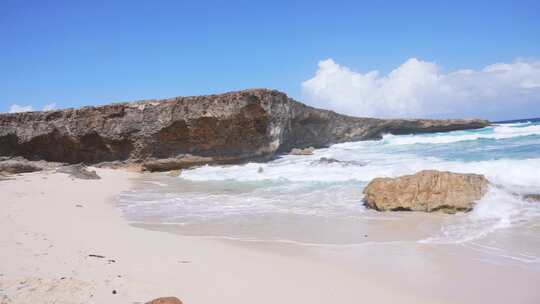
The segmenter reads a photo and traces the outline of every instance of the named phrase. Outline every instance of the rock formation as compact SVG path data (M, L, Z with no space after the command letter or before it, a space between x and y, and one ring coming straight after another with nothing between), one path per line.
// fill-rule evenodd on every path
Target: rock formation
M489 123L484 120L388 120L352 117L310 107L295 101L278 91L262 89L252 89L243 91L214 95L191 97L179 97L161 100L149 100L75 109L5 114L0 114L0 156L21 156L33 160L38 159L71 163L82 163L120 162L141 164L146 170L170 170L203 164L222 163L234 163L272 158L276 153L285 153L294 148L323 147L334 143L381 138L384 133L401 134L460 130L485 127Z
M434 212L455 213L461 211L470 211L476 202L487 192L488 184L487 180L483 175L471 174L462 174L429 170L425 170L415 174L394 178L376 178L369 183L364 190L364 202L366 206L381 211L415 211Z
M333 158L322 157L319 159L311 162L311 164L317 165L321 164L324 165L335 164L339 164L343 166L350 166L348 165L357 166L364 166L367 164L366 163L359 161L346 161L340 160Z
M30 161L25 159L21 157L15 157L11 158L7 157L0 157L0 174L5 175L11 174L26 173L40 171L48 169L53 169L61 164L50 163L45 161Z
M306 148L294 148L288 153L291 155L297 155L302 156L309 155L313 155L313 153L315 149L314 147L308 147Z
M65 166L58 168L57 172L68 174L70 177L80 179L85 179L90 180L101 179L101 177L97 174L95 170L90 170L86 167L80 164L75 165Z
M172 177L179 177L181 174L181 170L177 169L176 170L172 170L167 173L167 176Z
M540 202L540 194L527 194L522 197L527 201L534 202Z
M182 304L182 301L175 297L161 297L163 298L158 298L148 302L145 303L147 304Z

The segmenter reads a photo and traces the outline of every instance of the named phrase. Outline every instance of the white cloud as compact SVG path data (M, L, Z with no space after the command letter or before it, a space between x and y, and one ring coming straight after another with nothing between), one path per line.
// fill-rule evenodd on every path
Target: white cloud
M540 116L540 61L529 61L517 60L512 63L499 63L490 65L480 70L467 69L444 73L437 64L412 58L386 75L380 75L378 71L361 73L336 63L331 59L320 61L315 77L302 82L302 93L305 101L314 106L333 110L341 113L358 116L389 117L431 117L435 118L452 117L480 117L494 119Z
M57 108L57 104L55 103L51 103L49 104L48 104L43 107L43 111L48 111L55 110Z
M17 104L14 104L10 106L9 113L13 113L24 112L33 111L33 107L28 105L29 106L21 106Z

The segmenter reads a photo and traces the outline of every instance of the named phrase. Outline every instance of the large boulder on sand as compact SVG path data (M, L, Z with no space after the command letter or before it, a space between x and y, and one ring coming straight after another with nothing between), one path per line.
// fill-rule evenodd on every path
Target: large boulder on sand
M471 211L474 205L487 191L489 182L483 175L471 174L462 174L429 170L425 170L412 175L408 175L395 178L378 178L374 179L368 184L364 190L364 202L366 206L380 211L413 211L434 212L455 213L461 211Z

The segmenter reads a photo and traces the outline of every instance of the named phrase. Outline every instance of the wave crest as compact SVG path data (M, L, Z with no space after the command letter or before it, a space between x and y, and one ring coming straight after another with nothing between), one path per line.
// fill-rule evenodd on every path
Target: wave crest
M397 135L387 134L383 136L384 143L391 145L433 144L445 144L463 141L472 141L482 139L493 139L495 140L526 136L540 135L540 125L533 125L523 126L524 124L518 125L495 125L479 131L462 131L447 133L438 133L435 135L427 135L423 136L413 135Z

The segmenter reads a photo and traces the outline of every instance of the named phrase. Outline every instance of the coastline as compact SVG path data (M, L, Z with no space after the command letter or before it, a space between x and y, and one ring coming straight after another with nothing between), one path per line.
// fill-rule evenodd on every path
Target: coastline
M197 201L192 193L204 193L213 202L225 206L221 209L224 213L231 202L218 195L217 183L206 186L161 174L145 174L138 181L138 190L122 199L124 215L133 221L132 225L146 229L172 233L212 241L217 241L240 248L325 265L355 277L358 282L374 282L385 289L374 296L371 291L361 291L369 300L385 301L384 294L391 292L413 294L422 299L440 299L453 303L537 303L536 287L540 283L538 258L535 254L540 244L528 235L539 231L533 227L523 230L519 228L503 229L476 239L476 235L486 231L464 230L449 238L442 237L442 228L460 227L472 214L430 214L418 212L401 212L383 213L367 210L363 216L351 213L347 216L302 217L281 213L270 215L243 214L238 217L220 218L198 222L196 218L182 218L183 213L189 214L191 210L182 208L189 204L186 200ZM191 212L204 212L206 206L195 203L196 209ZM143 197L142 205L134 201L137 196ZM233 188L227 187L225 191L230 195ZM351 299L363 299L359 294ZM140 216L145 212L151 216ZM160 199L167 203L159 204ZM421 300L410 300L415 303Z
M103 178L99 180L79 180L60 173L43 172L18 175L12 179L0 181L1 202L0 207L0 258L3 262L0 271L0 303L142 303L156 297L175 295L187 303L271 303L282 302L337 303L356 303L360 300L382 303L440 303L435 300L383 282L374 280L369 272L350 271L298 255L282 255L275 252L232 245L222 241L146 230L129 225L113 202L116 195L132 187L138 173L98 168L97 173Z

